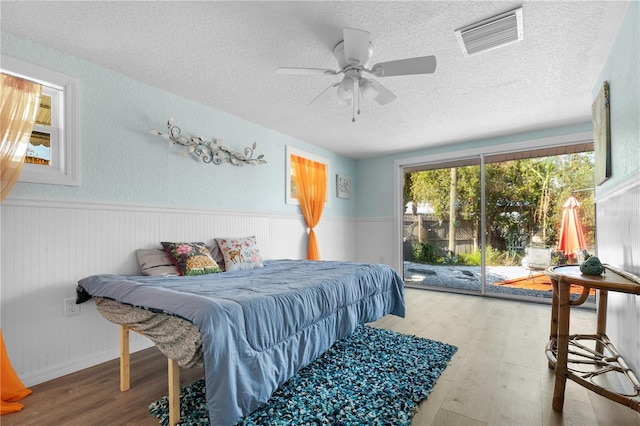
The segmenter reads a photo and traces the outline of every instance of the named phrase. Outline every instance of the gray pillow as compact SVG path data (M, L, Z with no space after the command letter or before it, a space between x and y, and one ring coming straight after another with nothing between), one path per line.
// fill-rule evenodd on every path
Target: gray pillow
M213 259L224 272L225 269L225 262L223 254L220 249L216 240L214 240L212 246L207 246Z
M178 276L179 272L165 251L161 248L156 248L152 249L139 249L135 252L143 275L156 276Z

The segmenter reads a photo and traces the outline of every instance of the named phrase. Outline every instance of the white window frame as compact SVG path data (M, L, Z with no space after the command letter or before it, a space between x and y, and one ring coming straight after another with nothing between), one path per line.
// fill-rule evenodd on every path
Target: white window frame
M49 166L25 163L17 181L22 182L74 186L80 186L80 92L78 80L67 75L8 56L1 55L1 72L35 82L43 85L43 92L52 95L52 119L51 128L46 130L47 133L51 132L51 159Z

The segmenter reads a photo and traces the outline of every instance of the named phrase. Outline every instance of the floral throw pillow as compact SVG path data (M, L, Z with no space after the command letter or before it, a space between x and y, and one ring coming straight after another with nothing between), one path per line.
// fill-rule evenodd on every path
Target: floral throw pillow
M186 276L201 275L221 272L218 264L214 261L204 243L200 242L160 242L165 251L180 273L182 275Z
M258 268L263 266L262 259L254 236L250 237L238 238L217 238L215 239L224 258L225 266L225 271L244 270Z

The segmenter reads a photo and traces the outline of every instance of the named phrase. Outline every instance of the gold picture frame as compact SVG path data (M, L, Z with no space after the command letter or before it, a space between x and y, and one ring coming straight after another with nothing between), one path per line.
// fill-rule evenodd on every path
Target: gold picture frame
M595 184L599 185L606 181L611 175L611 151L610 118L610 103L609 82L605 81L592 105L594 137L595 165Z

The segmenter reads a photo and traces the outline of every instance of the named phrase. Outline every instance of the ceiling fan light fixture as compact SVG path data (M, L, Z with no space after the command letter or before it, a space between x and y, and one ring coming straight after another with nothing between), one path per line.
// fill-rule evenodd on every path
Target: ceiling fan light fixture
M350 76L345 76L338 86L337 91L338 97L344 100L351 99L353 95L354 81Z
M338 98L346 101L347 100L351 99L352 95L350 91L346 91L343 87L339 86L338 87L337 92Z
M330 76L345 74L341 81L332 83L310 102L309 106L321 98L325 98L329 94L335 96L339 105L351 105L353 109L352 119L354 123L356 114L360 114L361 100L374 101L383 106L395 100L397 96L376 80L370 80L362 77L364 73L378 77L385 77L427 74L435 73L436 66L436 59L433 55L402 59L377 63L370 70L368 65L373 52L373 46L370 40L370 33L366 31L352 28L343 28L343 40L334 46L333 53L339 67L338 71L322 68L281 67L275 71L279 74L308 75L313 74Z
M465 57L487 51L523 40L524 36L523 25L523 9L521 7L472 24L456 30L454 32Z
M360 82L360 90L363 100L370 101L375 99L379 95L379 91L373 84L370 80L363 78Z

